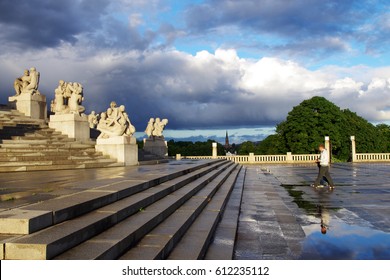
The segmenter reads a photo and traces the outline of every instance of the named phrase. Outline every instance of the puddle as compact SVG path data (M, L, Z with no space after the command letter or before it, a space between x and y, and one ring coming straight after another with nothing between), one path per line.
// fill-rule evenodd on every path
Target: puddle
M301 259L319 259L342 260L351 260L355 259L362 260L390 260L390 233L382 231L374 227L370 222L360 217L355 213L347 209L340 207L340 203L337 203L337 193L328 192L324 190L318 191L311 189L305 189L299 186L284 186L292 200L302 211L300 211L299 219L306 236L302 241Z
M305 232L306 237L302 244L303 249L301 259L312 259L313 253L318 253L319 259L324 259L339 260L343 259L348 260L352 259L367 260L371 259L376 260L390 260L390 234L368 227L364 227L357 225L348 224L341 219L330 215L329 227L324 235L321 231L321 222L307 226L302 227Z

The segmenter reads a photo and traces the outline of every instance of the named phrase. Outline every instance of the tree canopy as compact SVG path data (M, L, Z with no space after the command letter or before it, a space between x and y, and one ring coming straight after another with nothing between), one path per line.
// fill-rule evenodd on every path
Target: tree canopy
M193 143L195 142L187 141L177 141L171 140L169 141L168 142L168 152L169 156L175 156L176 154L180 154L183 156L211 156L212 154L212 143L216 141L210 140L205 141L207 142L200 142L200 141ZM218 143L217 147L218 153L218 155L224 155L224 149L222 145Z
M285 120L278 124L276 128L276 134L271 135L259 142L246 141L237 146L237 153L241 155L247 155L251 153L267 155L272 154L284 154L288 152L295 154L308 154L317 153L318 145L324 142L324 136L330 136L332 155L338 159L344 161L350 160L351 156L351 145L350 136L355 135L357 151L359 153L371 153L390 152L390 126L385 124L380 124L375 126L363 118L348 109L343 110L323 97L314 97L300 103L289 112ZM213 139L206 142L176 142L171 139L168 143L169 151L169 155L173 156L180 153L184 156L202 156L211 155ZM224 147L218 143L218 154L221 155L225 154Z
M370 152L389 152L390 127L385 124L378 125L377 127L348 109L342 110L336 105L322 97L314 97L301 103L288 113L287 119L276 126L276 134L268 137L258 144L256 150L264 154L285 153L289 151L295 154L317 153L318 143L324 143L324 136L329 136L331 141L332 154L337 158L341 160L350 160L351 148L350 136L354 135L356 139L357 151L361 153Z

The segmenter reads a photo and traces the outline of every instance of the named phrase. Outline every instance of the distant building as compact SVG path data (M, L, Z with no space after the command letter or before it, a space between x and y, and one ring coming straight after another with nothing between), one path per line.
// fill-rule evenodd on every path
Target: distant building
M231 145L229 141L229 138L228 131L226 131L225 141L224 150L225 148L225 153L228 155L235 154L235 144Z
M226 131L225 144L224 146L226 151L228 151L231 146L230 147L229 140L228 131Z

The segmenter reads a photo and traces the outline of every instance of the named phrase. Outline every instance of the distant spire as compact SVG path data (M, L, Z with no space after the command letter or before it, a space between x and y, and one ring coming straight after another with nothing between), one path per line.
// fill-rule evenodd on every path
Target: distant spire
M229 140L228 131L226 130L225 144L225 148L228 149L230 147Z

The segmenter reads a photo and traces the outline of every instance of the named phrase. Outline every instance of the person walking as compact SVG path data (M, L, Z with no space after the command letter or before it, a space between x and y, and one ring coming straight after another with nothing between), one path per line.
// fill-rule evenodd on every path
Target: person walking
M329 166L330 162L329 158L329 154L324 145L320 143L319 148L320 154L320 158L317 159L317 164L319 164L319 170L317 178L314 183L313 187L318 187L322 178L325 177L329 185L329 188L332 189L334 188L334 184L329 172Z

